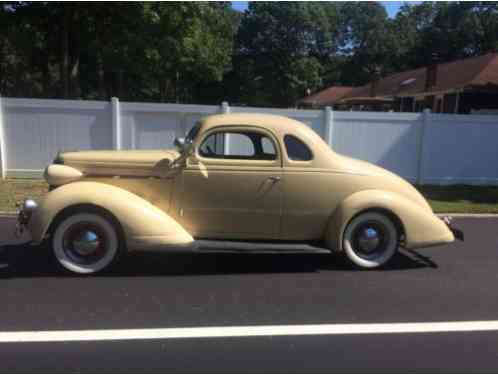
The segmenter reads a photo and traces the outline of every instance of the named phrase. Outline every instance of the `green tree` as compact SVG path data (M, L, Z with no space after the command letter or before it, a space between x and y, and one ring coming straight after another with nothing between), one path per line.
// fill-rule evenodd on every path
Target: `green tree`
M444 3L423 2L417 5L404 5L396 17L395 21L397 32L402 35L403 49L399 63L399 67L418 67L430 63L432 54L437 54L441 62L450 61L471 56L479 55L498 49L498 6L496 2L466 2Z
M399 51L399 43L398 36L394 31L394 24L388 17L386 10L380 3L370 2L353 2L344 4L341 8L342 30L342 38L341 51L350 58L345 62L344 68L349 76L348 83L355 84L361 84L375 79L392 71L392 63Z
M157 89L161 100L187 101L192 100L192 90L194 83L199 82L207 83L213 81L221 81L224 73L230 66L231 61L234 31L231 16L232 11L228 4L222 3L151 3L145 5L147 24L147 45L145 53L147 63L150 67L150 78L158 83Z
M307 89L313 90L322 86L323 63L330 58L337 49L337 10L335 5L330 3L298 2L255 2L249 4L249 8L244 15L238 33L237 57L241 90L240 100L245 103L255 105L270 105L289 106L294 104L297 99L305 95Z

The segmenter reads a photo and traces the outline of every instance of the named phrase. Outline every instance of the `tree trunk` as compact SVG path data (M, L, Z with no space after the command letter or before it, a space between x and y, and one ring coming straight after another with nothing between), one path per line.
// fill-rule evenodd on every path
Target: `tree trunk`
M62 14L61 33L61 53L60 72L60 76L62 92L62 98L68 98L69 94L69 27L70 23L71 15L70 5L63 4L62 6L63 16Z
M176 103L180 103L180 96L179 89L180 91L179 84L179 79L180 81L179 72L177 69L176 73L175 82L175 101Z
M104 100L106 95L105 92L104 68L104 67L102 55L100 51L98 51L97 54L97 60L98 90L98 98Z
M70 74L70 87L71 97L76 98L80 98L81 96L81 89L79 79L79 56L75 56L75 60L72 64L72 66Z
M4 55L4 43L2 39L0 37L0 97L3 91L4 83L4 81L3 65Z
M105 80L104 65L102 53L102 49L100 35L100 31L99 22L97 19L96 22L95 28L96 34L96 65L97 76L98 88L98 98L104 100L106 95L105 90Z
M68 68L69 94L71 98L81 98L80 73L80 33L78 32L82 26L81 20L82 18L81 11L78 5L72 5L72 9L71 24L69 25L71 28L70 60L70 64Z
M117 73L117 94L118 98L125 98L123 90L124 90L123 79L124 81L124 73L122 69L119 69Z
M44 57L44 61L42 67L42 84L43 96L49 98L53 96L57 92L52 92L50 85L49 59L48 54L44 54L43 59Z

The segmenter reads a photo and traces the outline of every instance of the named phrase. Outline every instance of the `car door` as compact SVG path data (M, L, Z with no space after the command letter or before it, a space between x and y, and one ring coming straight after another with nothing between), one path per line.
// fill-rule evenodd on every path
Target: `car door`
M270 239L279 237L280 231L282 189L281 184L282 165L280 148L274 135L262 128L242 126L225 126L213 128L201 136L193 155L187 161L187 165L183 172L183 182L180 215L182 223L192 235L201 238L237 239Z
M281 238L287 240L317 240L322 238L331 213L331 207L337 198L331 186L331 173L325 173L315 166L315 156L305 140L305 133L298 136L294 134L286 134L282 137L283 151L283 181L282 186L283 192Z

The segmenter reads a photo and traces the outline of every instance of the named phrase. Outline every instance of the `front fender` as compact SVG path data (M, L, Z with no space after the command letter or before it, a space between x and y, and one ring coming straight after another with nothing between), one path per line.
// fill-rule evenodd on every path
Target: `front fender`
M380 190L364 190L353 194L344 199L334 212L331 218L325 238L327 246L332 249L342 250L342 236L347 225L353 217L364 211L371 210L384 210L389 212L396 216L402 224L405 235L405 248L417 248L437 245L454 241L454 236L443 221L438 218L431 210L424 206L406 198L399 194L393 192Z
M120 223L125 235L128 249L138 249L166 245L188 245L193 243L193 238L182 226L166 213L142 198L124 189L103 183L86 181L80 181L67 184L57 188L46 195L33 215L28 226L34 242L40 242L45 236L50 225L59 213L68 207L87 204L103 208L111 213Z

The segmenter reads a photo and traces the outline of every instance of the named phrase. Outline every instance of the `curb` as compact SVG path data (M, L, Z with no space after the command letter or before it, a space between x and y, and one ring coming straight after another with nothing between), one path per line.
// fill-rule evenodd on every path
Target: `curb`
M450 216L453 218L498 218L498 214L476 214L456 213L437 213L436 216L441 217L446 216Z

